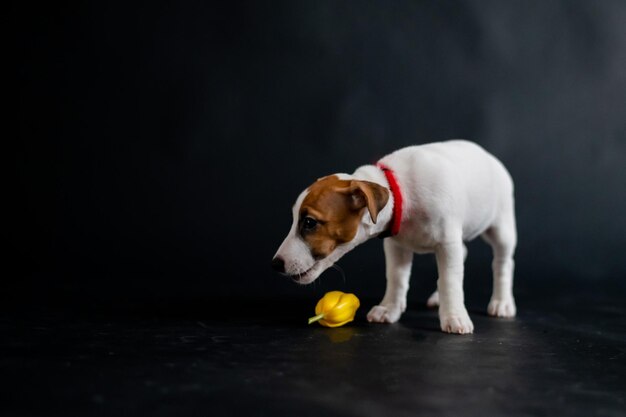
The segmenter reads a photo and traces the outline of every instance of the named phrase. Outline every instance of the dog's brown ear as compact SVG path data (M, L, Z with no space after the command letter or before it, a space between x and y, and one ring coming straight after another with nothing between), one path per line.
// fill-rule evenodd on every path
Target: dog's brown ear
M368 210L373 223L376 223L378 214L387 203L389 198L389 191L384 187L378 184L369 181L351 180L348 191L350 195L352 208L355 210L359 210L367 206Z

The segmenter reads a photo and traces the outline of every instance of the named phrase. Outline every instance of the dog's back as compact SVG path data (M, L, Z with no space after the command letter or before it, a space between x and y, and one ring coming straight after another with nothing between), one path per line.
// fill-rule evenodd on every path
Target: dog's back
M477 144L463 140L446 141L408 147L400 149L384 157L381 161L394 169L402 180L402 187L408 201L433 222L446 221L458 221L462 224L464 240L470 240L485 231L503 211L511 210L513 199L513 183L508 172L501 162Z

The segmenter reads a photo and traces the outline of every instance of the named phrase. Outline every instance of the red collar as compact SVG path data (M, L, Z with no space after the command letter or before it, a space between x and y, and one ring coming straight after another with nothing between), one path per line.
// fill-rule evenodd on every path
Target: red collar
M391 227L387 231L382 233L382 234L378 236L382 238L397 235L400 229L400 227L402 216L403 197L394 171L386 165L380 162L375 165L382 170L385 175L389 185L394 202L393 211L391 222Z

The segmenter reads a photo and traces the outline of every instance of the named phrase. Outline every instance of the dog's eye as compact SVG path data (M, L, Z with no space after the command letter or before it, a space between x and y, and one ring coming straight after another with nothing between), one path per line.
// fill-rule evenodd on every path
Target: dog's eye
M305 217L303 221L303 228L306 230L311 230L316 227L318 223L317 220L314 219L310 217Z

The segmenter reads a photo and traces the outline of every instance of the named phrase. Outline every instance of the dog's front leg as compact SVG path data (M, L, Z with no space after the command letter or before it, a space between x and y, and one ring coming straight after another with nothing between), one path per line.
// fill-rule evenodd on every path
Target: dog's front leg
M409 286L409 281L413 256L413 251L402 247L392 240L388 238L383 243L386 262L386 276L387 282L386 291L383 299L379 305L373 307L368 314L367 318L369 322L392 323L396 322L406 309L406 297Z
M458 242L454 242L442 244L435 250L439 277L438 281L439 303L439 315L441 328L444 332L461 334L472 333L474 328L473 324L464 305L463 281L464 273L464 267L463 263L464 253L462 240L459 238Z
M426 303L427 307L431 308L438 307L439 305L439 294L437 290L435 290L428 299ZM465 244L463 244L463 261L465 262L468 252L467 248Z

